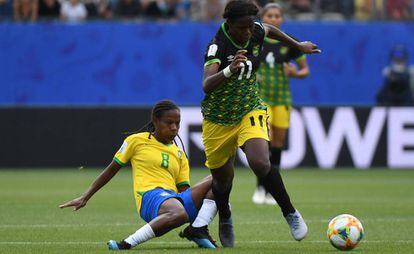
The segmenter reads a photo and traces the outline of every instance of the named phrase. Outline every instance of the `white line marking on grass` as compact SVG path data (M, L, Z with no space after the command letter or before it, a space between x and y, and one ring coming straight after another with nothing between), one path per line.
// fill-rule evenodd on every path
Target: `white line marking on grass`
M117 222L119 223L104 223L98 224L100 223L80 224L12 224L0 225L0 229L3 228L70 228L93 227L115 227L134 226L139 227L145 225L141 223L123 223ZM414 222L414 217L412 218L368 218L360 221L365 222ZM271 221L247 221L235 222L234 225L262 225L286 223L284 220L273 220ZM331 219L310 219L305 222L312 223L328 223Z
M47 241L41 242L37 242L23 241L19 242L15 241L16 242L0 242L0 245L104 245L106 242L76 242L72 241L62 242L51 242ZM257 241L236 241L236 244L284 244L297 243L297 241L291 240L259 240ZM363 240L362 243L374 244L379 243L385 243L406 244L410 244L414 242L411 240L398 240L394 241L386 240ZM184 241L153 241L151 242L147 242L142 245L187 245L191 243ZM328 241L314 240L305 241L302 243L321 244L328 244Z

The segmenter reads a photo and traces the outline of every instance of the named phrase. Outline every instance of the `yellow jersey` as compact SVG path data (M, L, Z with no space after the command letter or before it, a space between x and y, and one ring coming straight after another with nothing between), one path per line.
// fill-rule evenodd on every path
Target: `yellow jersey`
M134 194L138 211L140 211L142 196L145 192L158 187L178 192L177 188L183 185L189 185L189 163L184 151L174 144L167 145L160 142L147 131L142 133L134 134L127 137L124 141L121 147L116 153L114 157L115 161L122 166L130 162L132 167Z

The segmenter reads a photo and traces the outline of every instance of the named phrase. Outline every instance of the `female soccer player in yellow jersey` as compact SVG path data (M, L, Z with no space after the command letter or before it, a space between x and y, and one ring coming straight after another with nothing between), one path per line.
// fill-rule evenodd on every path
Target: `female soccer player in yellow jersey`
M266 106L260 98L256 81L256 71L260 62L259 57L265 36L279 40L305 53L316 53L320 52L312 42L298 42L273 26L256 22L258 9L252 0L234 0L227 3L223 15L224 21L206 50L204 67L203 88L205 96L201 104L203 116L202 137L206 155L206 165L211 171L213 178L213 184L212 188L219 213L219 236L223 247L234 247L234 237L229 200L234 173L233 162L237 147L241 147L245 153L250 167L263 183L266 189L278 202L296 240L302 240L307 235L307 227L300 213L294 208L284 187L281 176L277 168L272 168L269 159L269 154Z
M278 41L265 37L262 50L260 56L260 64L257 72L257 76L260 96L267 105L267 112L269 116L270 138L270 162L275 168L280 166L282 148L284 147L286 133L289 126L290 114L292 106L291 95L289 85L289 77L298 78L304 78L309 75L309 69L305 54L297 49L286 45ZM276 27L280 27L283 21L283 14L282 9L278 3L269 3L263 9L261 14L263 23L274 25ZM265 192L265 188L258 177L258 184L252 199L255 204L273 204L276 202L270 194ZM299 68L294 64L289 61L295 60Z
M60 208L71 207L77 210L85 206L89 199L117 173L121 167L130 162L132 166L134 191L138 211L142 219L148 223L120 242L112 240L108 241L108 249L113 250L129 249L154 237L158 237L188 222L192 223L179 235L195 242L201 247L208 248L216 248L215 241L210 237L207 227L216 214L217 210L211 190L212 179L210 175L190 189L189 176L189 164L185 153L175 144L174 140L178 133L180 122L180 110L173 102L165 100L157 103L153 108L151 122L145 126L148 131L134 134L127 137L121 147L116 153L113 160L89 187L83 195L60 206Z

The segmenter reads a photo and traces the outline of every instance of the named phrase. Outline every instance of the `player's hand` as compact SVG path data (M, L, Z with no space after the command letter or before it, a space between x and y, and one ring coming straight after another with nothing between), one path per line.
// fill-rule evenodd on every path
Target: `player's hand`
M318 49L317 45L309 41L304 41L306 42L300 42L299 45L299 50L303 52L308 54L317 53L321 53L321 51L322 50Z
M247 61L247 57L245 55L247 52L247 50L238 50L235 55L231 64L230 65L230 70L232 73L236 73L241 67L241 63Z
M83 197L82 196L67 202L61 205L59 205L59 208L62 208L73 207L73 210L76 211L85 206L87 202L87 200Z
M284 63L284 72L287 77L296 77L297 75L298 69L297 71L297 66L295 64L289 63Z

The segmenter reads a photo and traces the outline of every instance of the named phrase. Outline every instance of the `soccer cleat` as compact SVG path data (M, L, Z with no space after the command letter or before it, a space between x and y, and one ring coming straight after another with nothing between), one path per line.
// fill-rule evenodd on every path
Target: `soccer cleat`
M270 193L266 193L265 198L265 199L264 203L268 205L276 205L277 203L276 201Z
M217 247L216 243L210 235L207 226L196 228L190 225L189 224L184 230L179 233L180 238L185 238L196 243L198 247L203 248L214 249Z
M263 186L258 186L255 191L252 197L252 202L256 204L263 204L265 203L266 193L266 192Z
M109 240L107 243L108 249L111 250L115 251L120 250L116 241L114 240Z
M220 241L223 247L233 247L234 245L234 234L232 220L231 218L227 219L221 219L220 217L219 222L219 235Z
M294 211L296 212L287 215L285 218L290 227L291 233L294 239L298 241L299 241L305 238L307 234L308 230L307 226L303 218L300 213L296 210Z
M128 243L124 241L122 241L118 243L114 240L109 240L107 243L108 249L114 251L122 250L126 250L131 249L131 245Z

